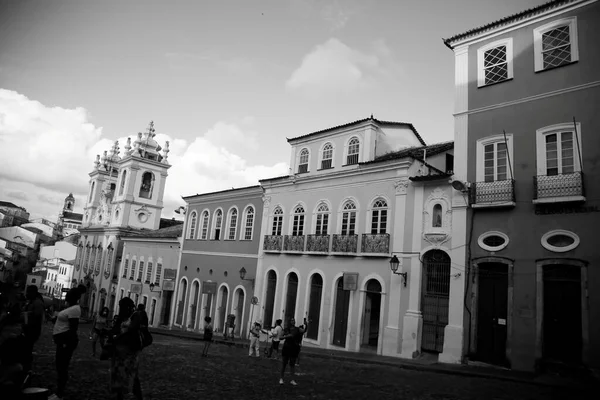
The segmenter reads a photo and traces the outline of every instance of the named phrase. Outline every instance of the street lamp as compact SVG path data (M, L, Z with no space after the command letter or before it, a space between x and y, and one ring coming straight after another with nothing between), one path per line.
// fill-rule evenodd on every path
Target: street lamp
M239 270L240 278L243 281L251 281L252 283L253 288L254 286L255 279L246 279L245 277L247 272L245 268L243 267Z
M407 272L397 272L400 264L400 262L396 255L393 255L389 262L390 264L391 271L395 274L402 276L403 278L404 287L408 286L407 285Z
M150 283L149 286L151 292L153 292L155 288L158 288L158 285L153 284L155 283ZM162 296L162 292L159 292L159 297L161 297Z

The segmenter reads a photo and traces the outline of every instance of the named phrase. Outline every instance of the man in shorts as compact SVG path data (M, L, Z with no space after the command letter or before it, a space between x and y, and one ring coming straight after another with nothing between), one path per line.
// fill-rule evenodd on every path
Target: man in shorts
M304 333L307 328L306 324L297 328L295 325L295 320L293 317L289 320L287 331L282 338L285 340L282 350L282 363L280 379L279 381L280 385L284 385L284 376L287 364L289 364L292 377L290 384L294 386L298 384L294 381L295 375L295 365L300 349L300 342Z

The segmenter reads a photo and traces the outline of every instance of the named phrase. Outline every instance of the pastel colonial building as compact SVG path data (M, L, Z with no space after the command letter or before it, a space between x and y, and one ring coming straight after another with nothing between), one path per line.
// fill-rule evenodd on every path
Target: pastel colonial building
M451 190L447 172L452 170L452 142L427 147L411 123L379 121L373 117L290 139L292 175L260 181L265 191L262 227L261 253L259 257L256 290L261 320L270 327L277 318L286 322L293 317L300 323L304 317L310 321L305 343L310 346L351 351L368 351L394 356L412 358L424 351L443 352L448 344L461 343L461 331L444 337L450 308L462 308L462 284L451 289L451 259L453 254ZM393 273L390 267L392 253L400 265ZM453 324L462 327L462 317Z
M106 305L113 310L117 294L113 289L118 282L118 267L121 262L123 244L120 238L146 230L155 230L160 228L164 189L167 173L170 166L167 160L168 151L168 141L161 155L161 146L156 142L153 122L144 134L140 133L132 145L129 137L122 156L116 141L109 154L105 151L103 157L97 156L94 169L90 174L89 194L84 209L84 218L80 230L81 234L75 266L74 278L89 288L81 303L84 315L90 315Z
M236 337L246 337L248 324L258 317L258 311L251 304L256 274L259 244L261 240L260 224L263 214L263 189L259 186L247 187L184 197L186 204L186 224L178 276L178 285L172 321L172 328L198 332L203 330L204 317L211 316L215 332L224 333L228 315L235 315L235 329L233 333Z
M600 102L600 54L597 40L600 36L600 2L584 0L564 0L551 2L449 38L444 41L455 53L455 172L456 186L466 191L470 185L469 260L465 265L467 280L465 319L465 354L468 358L521 370L543 370L559 366L600 368L600 295L594 286L600 280L597 231L600 221L600 123L597 106Z
M71 192L65 199L63 208L59 214L57 229L62 236L65 237L78 233L78 229L79 229L82 223L83 218L83 214L77 213L74 212L75 202L75 198Z

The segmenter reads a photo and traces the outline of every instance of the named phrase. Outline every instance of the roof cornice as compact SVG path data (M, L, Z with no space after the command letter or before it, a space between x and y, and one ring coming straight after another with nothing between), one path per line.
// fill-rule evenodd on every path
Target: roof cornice
M189 203L193 203L213 201L226 199L237 198L245 198L251 196L257 196L262 195L263 191L262 187L259 185L254 186L229 189L221 191L193 195L187 196L182 196L183 200Z

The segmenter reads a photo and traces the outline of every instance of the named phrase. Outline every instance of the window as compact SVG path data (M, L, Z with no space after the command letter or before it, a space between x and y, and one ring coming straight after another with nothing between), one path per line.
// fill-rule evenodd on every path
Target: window
M196 231L197 215L196 211L193 211L190 216L190 224L188 232L188 239L194 239Z
M346 164L348 165L357 164L359 159L359 139L355 137L349 141L348 146L348 151Z
M125 278L127 277L128 268L129 260L127 257L124 261L123 266L123 272L122 277Z
M136 261L134 258L131 263L131 269L130 280L134 280L135 276L136 266Z
M333 146L329 143L328 143L323 147L322 154L321 169L327 169L332 168L333 148Z
M512 134L506 134L506 142L503 134L480 139L477 143L477 169L476 178L477 182L491 182L508 180L512 179L510 169L508 163L510 159L512 167L512 158L513 151Z
M142 182L140 186L140 188L139 197L149 199L151 199L154 180L154 175L152 172L146 171L142 176Z
M299 205L294 210L292 229L292 236L302 236L304 232L303 233L304 227L304 220L305 214L304 216L305 211L303 207Z
M274 212L273 215L272 235L275 236L279 236L282 234L283 212L281 208L277 207Z
M119 195L122 195L124 191L125 184L126 178L126 172L128 171L123 171L122 176L121 174L121 179L119 191Z
M153 265L152 261L148 261L148 264L146 274L146 283L150 283L152 278L152 273Z
M371 230L371 234L382 234L386 233L387 225L387 202L382 199L377 199L373 204L372 213Z
M578 61L577 17L575 17L557 20L534 29L534 47L535 59L534 63L536 72L558 67Z
M511 79L513 78L513 59L512 38L496 41L478 49L478 87L489 85Z
M342 213L342 222L341 235L355 235L356 219L356 207L353 201L347 201L344 205Z
M218 209L215 213L214 229L213 238L215 240L220 240L220 236L222 223L222 210Z
M581 150L579 146L581 142L581 130L578 122L576 131L573 123L565 123L542 128L537 131L537 159L538 175L544 175L549 176L567 174L571 174L581 171L580 154Z
M479 236L478 241L478 245L483 249L489 251L499 251L507 247L509 240L508 236L501 232L493 231L489 231Z
M143 274L144 268L144 261L140 261L139 263L138 274L137 281L140 282L142 281Z
M252 238L253 227L254 217L254 208L250 206L246 209L245 227L244 232L244 240L251 240Z
M442 227L442 208L441 204L435 204L433 208L432 225L432 227Z
M233 208L230 212L229 219L229 231L228 240L235 240L236 233L237 227L237 209Z
M326 203L321 203L318 207L317 211L316 220L316 224L315 235L327 235L328 231L329 213L329 209Z
M111 243L108 245L106 255L107 255L105 263L105 271L104 269L105 276L109 276L108 275L112 269L112 265L113 259L114 250Z
M553 252L566 252L575 249L579 245L580 241L579 237L575 233L568 231L559 229L548 232L542 236L541 241L542 246L546 249Z
M209 215L209 214L207 210L202 213L202 225L201 238L202 240L206 240L208 236Z
M304 173L308 172L309 158L309 153L308 149L303 149L300 153L298 169L298 173Z
M95 182L92 182L90 190L89 198L88 202L92 202L93 195L95 186Z
M159 261L157 264L155 280L155 285L159 287L160 283L162 272L162 263Z

